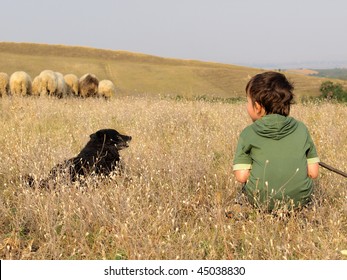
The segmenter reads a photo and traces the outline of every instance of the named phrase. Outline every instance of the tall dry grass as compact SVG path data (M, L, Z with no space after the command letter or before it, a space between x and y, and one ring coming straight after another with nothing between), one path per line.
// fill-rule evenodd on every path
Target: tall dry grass
M228 104L193 101L189 102L157 99L125 98L114 99L109 102L101 100L6 98L1 100L0 119L0 258L5 259L340 259L347 258L339 252L347 248L347 186L345 178L322 169L317 185L314 205L311 209L281 217L258 212L248 208L248 220L227 219L224 213L233 203L240 189L231 172L233 154L240 131L250 122L243 104ZM121 152L126 168L122 176L100 182L97 188L91 184L87 190L64 188L55 192L29 189L23 185L22 175L30 173L43 178L55 164L76 155L88 140L90 134L101 128L114 128L133 137L129 148ZM320 104L294 105L291 115L307 123L322 160L343 170L347 170L346 152L347 127L346 122L347 114L345 105L324 103Z

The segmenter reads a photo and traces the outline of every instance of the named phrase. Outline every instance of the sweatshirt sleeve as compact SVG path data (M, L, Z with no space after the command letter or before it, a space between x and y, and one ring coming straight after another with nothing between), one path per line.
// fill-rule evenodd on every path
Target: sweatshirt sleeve
M307 163L309 164L318 163L320 162L315 145L312 139L308 130L307 131L307 137L306 148L307 146L306 153Z
M252 160L250 156L250 149L251 149L250 145L246 143L243 132L241 133L237 146L233 162L233 169L234 171L239 170L244 170L251 169L252 167Z

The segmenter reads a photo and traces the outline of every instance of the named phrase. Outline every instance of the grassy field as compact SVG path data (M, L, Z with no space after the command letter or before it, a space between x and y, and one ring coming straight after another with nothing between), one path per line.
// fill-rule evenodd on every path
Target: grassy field
M134 97L117 97L108 102L97 99L87 99L1 98L0 103L0 158L0 259L347 259L340 251L347 249L347 183L345 178L322 169L317 183L313 208L285 217L274 216L246 208L249 218L244 220L227 219L224 213L232 205L240 189L231 172L232 159L239 133L250 122L244 104L213 103L202 101L177 101L169 99ZM88 140L90 134L101 128L114 128L133 137L129 148L120 152L126 166L123 176L99 182L98 187L92 184L85 191L64 185L56 192L29 189L23 185L22 175L30 173L43 178L55 164L76 155ZM346 105L327 103L293 105L292 115L308 125L322 161L347 171L346 153L347 145Z
M73 73L80 77L86 73L93 73L100 79L108 79L113 81L117 88L117 94L124 96L128 95L147 96L168 96L172 97L181 96L192 99L202 96L226 98L232 98L244 96L244 87L250 77L265 70L233 65L189 60L172 59L122 51L116 51L58 45L50 45L23 43L12 43L0 42L0 72L5 72L10 75L14 72L21 70L26 72L33 78L39 74L42 70L49 69L66 74ZM287 73L288 77L294 82L297 96L320 96L319 87L326 78L312 77L294 73ZM343 85L347 87L347 81L338 81Z

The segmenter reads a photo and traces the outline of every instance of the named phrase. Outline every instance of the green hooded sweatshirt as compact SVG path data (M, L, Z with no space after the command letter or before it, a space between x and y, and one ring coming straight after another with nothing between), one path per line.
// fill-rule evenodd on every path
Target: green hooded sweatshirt
M233 170L251 169L249 179L245 185L244 189L251 203L258 206L264 206L271 210L284 202L287 205L294 208L304 205L309 202L313 187L313 182L307 173L307 164L319 162L315 146L305 125L291 117L287 117L276 114L270 114L263 117L244 129L240 136L233 163Z

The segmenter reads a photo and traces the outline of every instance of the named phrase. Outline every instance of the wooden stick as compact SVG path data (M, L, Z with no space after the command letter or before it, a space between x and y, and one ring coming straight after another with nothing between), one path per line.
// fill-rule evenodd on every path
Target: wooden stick
M344 177L347 177L347 173L346 173L331 166L323 162L319 162L319 165L325 168L338 174Z

